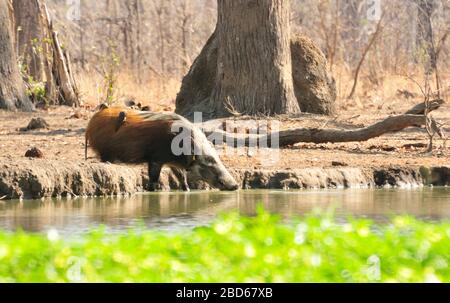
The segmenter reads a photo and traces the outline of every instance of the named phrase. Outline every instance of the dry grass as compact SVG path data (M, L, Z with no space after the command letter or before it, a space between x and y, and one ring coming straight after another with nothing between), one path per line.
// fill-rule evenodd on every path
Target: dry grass
M81 118L74 118L74 109L63 107L53 107L33 113L12 113L0 111L0 162L12 161L23 157L28 149L36 147L43 151L46 159L77 161L84 158L84 130L93 112L93 107L105 101L102 74L92 72L79 75L79 86L85 103L91 107L79 110ZM405 166L449 166L449 147L440 140L436 140L436 151L432 154L423 153L428 142L427 136L423 129L413 128L405 131L387 135L364 142L333 144L300 144L294 148L280 150L280 160L275 167L279 169L314 167L329 167L333 161L340 161L356 167L383 167L392 165ZM384 74L383 80L378 86L370 82L367 74L363 73L354 100L345 99L350 90L351 74L347 69L335 69L335 76L340 92L338 102L339 113L337 118L311 115L303 115L298 119L281 120L282 128L321 127L350 129L370 125L390 115L403 113L414 105L424 101L419 89L415 83L403 76ZM144 79L140 85L130 72L124 71L118 74L115 100L120 103L127 99L134 99L144 105L149 105L153 111L174 110L174 101L180 85L180 79L163 79L155 77ZM240 168L266 168L266 153L254 157L248 156L245 152L240 155L225 155L223 159L227 167ZM26 127L32 117L45 118L52 128L46 131L22 133L16 130L22 127ZM450 134L450 108L448 103L433 113L434 118L445 125L446 132ZM408 99L397 94L398 88L412 93L416 96ZM442 73L442 83L448 88L450 73ZM423 144L423 148L406 148L412 144ZM423 78L414 76L415 81L421 83Z
M116 83L114 87L114 102L119 103L133 99L136 103L140 103L144 106L150 106L153 111L173 111L175 108L175 99L181 84L180 80L172 78L165 78L154 76L146 77L139 82L132 72L124 70L117 74ZM105 79L103 75L97 72L86 72L77 75L79 89L83 100L86 105L95 106L105 102L106 100L106 88Z
M396 73L378 72L376 76L377 83L372 79L375 78L366 71L362 73L358 82L357 91L353 99L347 99L353 83L353 75L350 69L343 65L341 65L335 69L334 74L336 81L338 96L337 102L340 112L352 112L364 110L368 110L374 113L391 113L400 111L420 102L423 102L424 97L419 86L416 84L419 83L423 88L425 81L425 77L422 71L405 69ZM447 89L441 91L441 97L445 100L449 100L450 88L450 71L445 72L441 71L441 86ZM414 95L409 97L399 93L399 90L408 92ZM436 83L434 78L431 79L431 87L436 89Z
M343 64L334 67L333 75L336 80L338 98L337 103L340 113L351 113L363 110L369 110L375 114L392 113L405 109L416 103L424 101L419 86L410 78L422 85L425 81L423 72L419 71L404 70L397 73L378 72L375 77L378 83L374 83L374 76L365 71L360 76L357 91L354 98L350 100L347 99L353 82L352 70ZM144 106L149 105L153 111L173 111L175 107L175 99L181 84L181 79L170 77L163 77L155 75L144 77L140 83L132 71L124 69L118 73L115 88L114 101L120 104L131 99ZM77 75L78 82L82 97L85 104L93 106L103 103L106 99L106 89L104 77L100 72L85 72ZM442 92L444 99L448 100L450 85L450 71L441 71L441 84L447 90ZM409 92L415 96L407 98L397 92L401 90ZM432 87L436 87L436 85L432 78Z

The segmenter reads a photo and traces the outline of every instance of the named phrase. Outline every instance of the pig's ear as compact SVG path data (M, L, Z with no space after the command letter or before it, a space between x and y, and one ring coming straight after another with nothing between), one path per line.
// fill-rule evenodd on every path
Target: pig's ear
M98 111L102 111L109 108L109 105L106 103L102 103L100 106L99 104Z

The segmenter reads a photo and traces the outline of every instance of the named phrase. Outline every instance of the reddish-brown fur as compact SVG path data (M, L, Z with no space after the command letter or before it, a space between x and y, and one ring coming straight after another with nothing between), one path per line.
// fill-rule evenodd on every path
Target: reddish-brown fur
M205 135L187 120L175 114L160 114L137 111L121 107L105 107L94 115L89 124L86 133L86 142L100 157L102 161L127 163L134 164L147 163L149 168L150 190L154 190L158 182L161 170L164 165L181 169L183 178L182 183L183 189L189 190L186 174L186 168L196 173L213 186L221 189L234 190L239 186L224 166L214 149L210 144ZM176 129L181 128L188 131L188 141L203 151L197 155L187 152L177 156L172 150L173 139L178 135L178 131L172 132L173 123Z
M148 121L143 119L139 112L125 108L117 107L103 109L94 115L89 124L86 133L86 138L90 146L100 157L102 161L115 162L115 161L134 164L154 162L175 166L182 167L189 165L184 156L174 156L171 151L171 143L174 136L171 132L172 121L168 120L164 120ZM118 118L121 112L126 112L126 119L118 129L117 124Z

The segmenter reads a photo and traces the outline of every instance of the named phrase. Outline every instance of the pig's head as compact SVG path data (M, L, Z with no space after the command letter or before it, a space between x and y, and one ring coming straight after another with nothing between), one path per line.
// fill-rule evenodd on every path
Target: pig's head
M199 155L194 157L194 160L189 167L188 170L194 177L200 178L211 186L218 189L223 190L237 190L239 187L237 183L233 177L224 166L220 159L219 159L217 155L213 156L209 154L207 155Z
M234 178L225 167L219 157L215 149L201 130L183 118L181 121L182 128L189 130L192 146L192 154L189 156L190 160L187 169L191 178L199 179L208 183L211 187L222 190L229 190L231 191L236 190L240 187Z

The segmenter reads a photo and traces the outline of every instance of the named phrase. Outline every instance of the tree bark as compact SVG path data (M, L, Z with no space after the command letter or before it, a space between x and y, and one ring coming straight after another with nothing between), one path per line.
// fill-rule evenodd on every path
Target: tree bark
M37 1L23 0L13 0L13 4L16 28L17 51L22 64L25 67L28 74L38 81L45 78L42 59L42 45L45 36L42 30L42 26L38 12L39 10L39 4Z
M47 8L43 0L13 0L14 13L16 17L15 24L17 30L17 42L20 56L27 75L25 76L31 76L34 81L45 83L46 87L46 102L50 104L56 104L72 106L80 106L80 101L78 97L78 92L71 69L68 55L66 51L62 49L56 32L54 31L52 22L48 13Z
M295 113L301 112L294 94L292 75L292 64L290 52L290 0L236 0L232 1L224 0L218 0L218 13L217 34L219 43L218 62L218 74L211 98L216 114L220 116L230 115L230 111L236 111L243 114L256 115L260 114L267 115Z
M21 109L19 110L29 111L33 110L33 106L25 93L25 87L20 75L18 67L17 54L15 53L13 28L14 20L13 12L10 0L0 0L0 109L12 110Z
M192 120L194 112L202 112L205 119L210 119L217 118L212 107L210 109L210 98L216 82L217 70L218 42L216 32L214 32L208 40L201 52L192 65L190 70L183 80L181 89L176 100L176 112L185 117Z
M376 29L372 36L372 37L369 42L365 48L355 71L352 89L348 98L348 99L352 99L355 95L359 77L360 72L363 64L367 55L370 50L383 30L382 24L384 16L385 15L383 15L378 22Z
M254 110L244 111L231 102L224 102L224 98L216 100L218 87L226 86L229 96L242 95L244 100L250 100L254 97L265 100L260 96L266 94L268 89L274 87L280 88L277 92L274 88L271 93L267 94L267 98L272 98L275 105L280 104L282 98L281 91L281 80L265 76L269 71L268 63L259 57L259 51L247 45L243 47L238 43L232 47L241 51L228 54L237 58L242 55L246 61L250 56L252 61L236 64L235 69L243 69L233 73L229 67L227 76L224 75L222 61L219 61L219 52L227 52L231 51L230 47L221 43L220 38L216 29L189 70L188 74L184 77L181 88L176 100L176 112L192 120L195 112L202 112L205 119L213 119L222 116L230 115L225 105L232 105L234 111L246 114L268 114L265 110L259 107L265 103L254 102ZM283 70L289 81L293 80L294 99L302 111L317 114L331 115L335 113L336 88L334 79L327 72L327 60L321 51L312 40L303 35L293 35L289 40L289 55L291 56L292 66L290 71ZM272 63L271 68L279 68L276 64ZM250 32L246 34L250 36L257 35ZM264 42L252 41L257 44Z
M427 57L426 67L427 73L432 73L435 68L437 63L436 56L436 52L434 44L434 37L431 18L434 10L436 6L435 0L416 0L418 9L417 30L417 45L420 55L424 50Z

